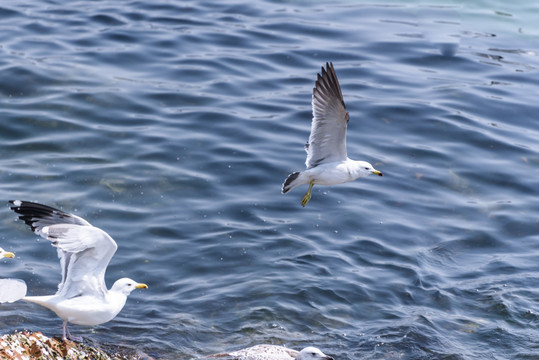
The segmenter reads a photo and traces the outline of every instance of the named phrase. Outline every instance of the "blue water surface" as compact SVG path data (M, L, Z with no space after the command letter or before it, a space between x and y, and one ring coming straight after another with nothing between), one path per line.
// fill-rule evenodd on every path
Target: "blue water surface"
M132 292L123 311L112 321L95 327L71 326L72 332L91 342L161 359L188 359L262 343L280 344L298 349L312 344L338 359L535 359L539 357L539 170L538 4L528 1L421 2L385 1L87 1L25 0L0 4L0 197L2 201L0 246L16 253L15 259L1 261L2 277L25 279L31 295L53 294L61 278L55 249L46 240L39 240L9 209L7 200L20 198L44 203L76 214L108 232L120 246L106 273L108 286L124 275L149 285L149 289ZM306 186L281 196L280 185L289 173L304 168L304 145L310 130L312 90L317 73L327 60L334 63L350 116L347 139L349 157L369 161L385 174L331 187L315 186L311 202L303 209L300 204ZM62 321L47 309L22 301L0 306L0 324L5 334L24 329L59 336Z

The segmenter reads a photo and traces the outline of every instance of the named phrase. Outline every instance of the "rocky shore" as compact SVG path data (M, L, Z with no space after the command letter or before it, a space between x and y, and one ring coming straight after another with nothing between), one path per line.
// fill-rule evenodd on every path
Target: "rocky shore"
M77 360L83 360L87 359L100 360L141 360L150 358L145 356L129 355L119 353L113 353L96 348L80 343L69 341L64 342L63 340L55 338L50 338L39 332L20 332L13 334L0 336L0 359L31 360L29 359L56 360L60 359Z

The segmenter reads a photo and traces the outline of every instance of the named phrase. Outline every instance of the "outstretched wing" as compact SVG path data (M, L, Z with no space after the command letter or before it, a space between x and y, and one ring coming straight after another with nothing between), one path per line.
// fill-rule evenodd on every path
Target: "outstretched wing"
M57 247L62 270L62 280L59 285L57 294L68 298L88 294L94 295L99 294L104 295L107 291L104 277L106 269L117 248L115 241L104 231L91 225L85 220L79 217L48 206L26 201L15 200L9 202L15 205L10 208L21 216L19 216L35 233L52 242L53 246Z
M317 75L317 81L313 90L312 103L313 115L309 140L306 146L307 155L306 164L306 168L313 168L323 163L346 160L347 156L346 145L346 130L349 119L349 114L346 109L338 80L332 63L326 63L326 69L322 68L321 73Z

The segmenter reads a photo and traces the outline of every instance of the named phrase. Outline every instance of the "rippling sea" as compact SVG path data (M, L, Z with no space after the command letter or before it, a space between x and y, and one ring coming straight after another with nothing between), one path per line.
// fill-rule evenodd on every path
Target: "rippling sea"
M539 359L539 124L538 29L539 5L530 1L417 2L389 1L87 1L25 0L0 4L0 197L2 201L0 246L17 253L15 259L1 261L1 276L25 279L32 295L53 294L60 279L57 254L47 241L39 241L8 207L9 198L37 201L75 213L108 232L120 246L107 271L107 284L125 275L148 284L150 289L133 292L117 319L96 327L70 326L73 333L104 346L112 345L160 359L187 359L261 343L281 344L298 349L311 344L338 359ZM303 169L311 116L311 93L317 73L326 61L333 61L350 115L347 140L349 157L369 161L385 174L331 187L315 186L311 202L303 209L300 204L306 186L281 196L280 185L289 172ZM33 304L18 302L0 306L0 325L4 334L25 329L60 336L62 323L52 312Z

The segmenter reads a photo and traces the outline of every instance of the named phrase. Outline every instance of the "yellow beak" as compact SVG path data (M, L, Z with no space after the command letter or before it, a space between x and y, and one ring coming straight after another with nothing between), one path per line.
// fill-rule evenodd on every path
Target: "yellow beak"
M136 285L135 288L138 289L145 289L149 287L147 285L143 283L140 283Z
M372 173L379 176L383 176L383 175L380 171L376 170L375 169Z
M3 255L3 257L10 258L14 258L14 253L10 252L5 252Z

